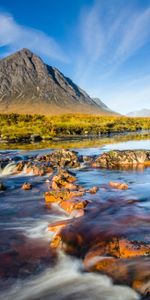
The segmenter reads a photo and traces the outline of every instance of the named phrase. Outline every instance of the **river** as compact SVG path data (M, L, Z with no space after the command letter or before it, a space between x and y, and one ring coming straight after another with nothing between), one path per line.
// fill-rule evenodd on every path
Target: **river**
M12 163L0 170L0 180L6 185L7 189L0 192L0 230L1 234L0 245L0 300L33 300L37 299L46 300L50 299L59 300L91 299L108 300L128 300L141 299L141 296L130 287L119 285L115 285L110 278L105 275L85 272L81 260L76 258L70 257L60 251L58 259L49 250L49 245L51 236L47 229L49 224L57 220L63 220L69 218L64 212L56 207L51 209L46 206L44 200L44 192L48 190L47 176L35 176L31 173L27 175L25 172L17 175L12 174L15 163L22 159L31 160L33 156L51 152L53 149L35 149L32 146L32 150L14 149L0 150L0 158L12 158ZM150 212L150 168L129 170L115 170L93 169L84 165L80 168L74 169L77 177L78 183L87 188L94 186L100 186L101 190L96 197L96 201L106 202L110 199L113 201L115 209L111 212L111 216L115 220L119 218L131 216L134 212L128 208L120 205L120 209L117 208L119 201L135 200L137 202L135 210L135 214L148 216ZM112 149L150 149L150 139L134 141L130 140L121 142L113 143L108 141L100 146L96 144L85 147L78 148L74 143L73 148L83 155L96 155ZM118 181L125 182L129 185L129 189L124 191L112 191L108 192L104 187L111 181ZM141 233L135 228L134 234L139 234L139 238L145 232L148 240L149 238L147 224L141 224ZM33 186L33 190L25 191L20 188L25 181L31 182ZM106 216L107 210L101 221L106 226L113 226L112 221Z

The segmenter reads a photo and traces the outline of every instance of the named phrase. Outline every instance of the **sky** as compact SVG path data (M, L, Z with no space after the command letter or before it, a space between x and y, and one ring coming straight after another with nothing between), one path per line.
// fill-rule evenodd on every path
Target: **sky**
M47 63L58 68L68 77L69 77L92 97L98 97L107 105L112 109L123 114L140 109L146 108L150 109L150 0L0 0L0 59L22 48L27 48L37 54Z

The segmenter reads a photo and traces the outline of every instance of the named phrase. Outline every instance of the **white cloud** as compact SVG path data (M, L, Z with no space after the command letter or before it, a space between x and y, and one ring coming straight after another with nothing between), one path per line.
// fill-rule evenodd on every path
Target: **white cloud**
M23 26L17 23L12 16L7 14L1 13L0 16L0 47L5 46L7 46L9 50L7 51L12 52L18 50L22 48L28 48L33 51L50 59L54 59L65 62L67 61L66 57L61 49L55 40L41 31L28 27Z

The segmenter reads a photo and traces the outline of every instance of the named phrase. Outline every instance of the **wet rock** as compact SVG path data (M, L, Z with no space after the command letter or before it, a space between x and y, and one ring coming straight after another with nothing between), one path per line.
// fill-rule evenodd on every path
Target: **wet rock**
M87 191L91 194L96 194L99 189L97 186L95 186L90 189Z
M32 184L28 182L26 182L22 185L22 189L25 190L31 190L32 188Z
M73 199L69 200L60 202L60 204L59 204L61 208L67 212L69 214L75 210L81 210L85 208L88 204L89 203L88 200L76 199Z
M114 182L110 182L109 185L111 187L117 189L123 190L127 190L128 189L128 185L126 183Z
M30 136L31 141L34 142L39 142L43 139L42 138L41 136L37 134L34 134Z
M150 244L147 244L143 242L134 241L130 241L126 239L120 239L119 242L119 247L120 257L125 258L140 256L150 256Z
M5 191L6 190L6 186L1 182L0 183L0 191Z
M67 189L71 190L76 189L76 186L73 184L76 180L75 176L73 176L68 172L64 170L61 170L58 175L55 175L52 179L52 189L56 189L55 190L64 188Z
M64 149L55 151L54 152L44 156L39 157L38 160L41 161L51 162L53 166L58 167L58 166L61 167L76 168L80 166L80 162L82 161L82 157L78 157L77 152L68 150L67 149Z
M59 203L65 201L67 201L75 197L79 197L84 195L84 192L80 191L76 191L62 190L61 191L57 190L52 190L54 191L46 192L45 195L45 199L46 203Z
M127 281L129 280L128 273L128 268L125 261L113 257L105 256L107 257L101 256L97 256L93 258L85 262L84 263L85 268L89 271L97 271L103 274L105 274L111 277L114 281L118 283L122 283L126 282L126 284L130 282Z
M23 171L26 164L26 161L20 161L22 162L18 162L18 164L16 166L16 172L19 173Z
M105 168L110 168L127 167L125 166L132 167L138 165L150 165L150 152L145 150L127 150L123 151L115 150L114 151L110 151L101 155L94 160L91 165L92 167Z

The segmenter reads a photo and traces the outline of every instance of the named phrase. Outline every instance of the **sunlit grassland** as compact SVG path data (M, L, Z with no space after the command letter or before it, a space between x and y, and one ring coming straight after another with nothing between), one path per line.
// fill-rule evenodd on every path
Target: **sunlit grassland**
M72 137L77 135L82 136L107 134L112 133L118 133L131 132L141 130L146 130L150 129L150 118L138 118L106 116L95 115L75 114L69 114L53 116L33 115L9 114L0 114L0 135L2 139L9 139L25 137L31 136L32 134L36 134L40 135L43 139L48 139L56 137Z

